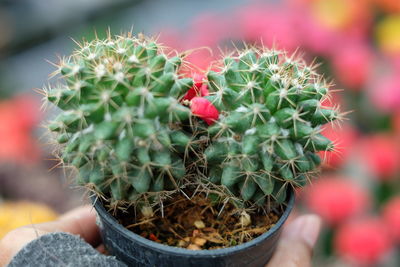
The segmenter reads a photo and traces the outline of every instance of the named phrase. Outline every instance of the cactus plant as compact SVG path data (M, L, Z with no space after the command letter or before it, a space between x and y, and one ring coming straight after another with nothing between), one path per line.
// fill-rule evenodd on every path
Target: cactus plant
M322 125L341 117L336 108L327 108L322 105L329 96L329 85L299 58L288 57L286 53L272 49L249 47L226 56L208 71L205 76L196 76L194 80L185 74L190 70L184 60L185 54L179 54L162 46L148 37L126 35L82 43L72 55L61 60L56 73L62 76L64 83L55 87L50 87L43 90L46 99L61 109L61 113L47 125L59 145L56 152L64 164L77 170L77 182L88 187L99 195L105 196L114 207L133 205L139 207L145 217L154 215L153 211L170 192L184 194L192 187L201 187L214 202L223 203L228 199L240 209L257 206L263 207L266 199L275 203L282 203L286 198L286 191L289 186L297 187L305 185L321 161L317 151L333 150L332 142L320 134Z
M323 125L338 119L341 115L336 108L323 107L323 102L329 98L329 85L301 60L286 56L284 52L262 48L247 48L232 55L226 56L220 64L219 72L209 71L207 75L209 84L212 90L207 98L221 111L220 119L212 126L207 129L210 135L211 141L204 153L210 173L210 179L227 187L231 192L235 192L243 201L248 201L262 205L268 196L279 203L285 200L288 186L298 187L305 185L321 161L317 151L326 151L335 149L332 141L320 134Z
M192 85L193 79L181 77L179 71L183 60L179 55L171 56L165 53L163 48L152 40L143 36L139 38L128 35L85 43L69 57L60 61L58 71L64 79L65 83L54 88L48 88L44 90L47 99L63 111L47 127L55 134L56 140L61 146L60 158L66 165L75 167L78 171L78 183L89 187L99 194L108 195L117 206L141 199L148 192L161 192L166 190L179 189L186 172L181 154L192 140L192 136L183 129L184 121L189 121L190 109L178 100Z

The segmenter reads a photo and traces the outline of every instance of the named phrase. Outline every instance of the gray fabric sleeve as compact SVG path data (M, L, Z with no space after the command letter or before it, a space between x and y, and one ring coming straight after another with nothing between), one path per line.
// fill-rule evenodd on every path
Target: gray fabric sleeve
M20 251L14 257L8 266L11 267L32 266L36 267L47 266L51 267L58 266L101 266L125 267L126 265L118 260L114 257L101 254L78 236L60 232L44 235L28 244Z

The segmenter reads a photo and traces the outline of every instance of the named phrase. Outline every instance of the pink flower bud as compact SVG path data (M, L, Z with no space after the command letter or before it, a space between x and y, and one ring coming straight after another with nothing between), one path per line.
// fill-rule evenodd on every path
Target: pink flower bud
M194 97L199 96L207 96L209 95L207 83L203 83L203 81L205 78L206 77L202 74L194 73L196 74L193 74L194 85L188 90L182 100L192 100Z
M208 125L212 125L218 118L219 117L219 113L217 109L215 107L208 99L201 97L195 97L191 99L191 103L190 106L192 113L193 114L198 117L205 121Z

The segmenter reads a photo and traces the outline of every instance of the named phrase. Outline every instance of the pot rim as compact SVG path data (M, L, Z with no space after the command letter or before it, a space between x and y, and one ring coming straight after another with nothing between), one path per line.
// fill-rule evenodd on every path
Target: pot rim
M236 252L244 250L257 245L274 234L277 230L281 228L285 222L294 206L295 198L294 190L287 190L290 192L289 199L286 204L286 209L275 225L263 234L245 243L225 248L206 250L191 250L158 243L145 238L125 228L109 213L105 209L101 202L95 196L91 197L92 202L99 216L109 224L114 226L116 231L127 238L135 241L148 248L156 249L169 254L191 256L195 257L198 256L208 256L215 257L228 254L233 254Z

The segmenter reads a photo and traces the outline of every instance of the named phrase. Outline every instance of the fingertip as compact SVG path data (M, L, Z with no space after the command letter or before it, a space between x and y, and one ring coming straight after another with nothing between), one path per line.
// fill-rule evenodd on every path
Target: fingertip
M316 215L312 214L307 214L309 215L304 215L297 218L292 222L284 228L282 235L283 238L294 239L300 239L307 243L311 248L313 248L318 238L321 227L322 222L320 217Z
M89 205L85 205L77 208L61 216L58 221L60 226L62 230L73 234L81 236L84 240L92 245L97 245L100 241L100 236L98 227L96 223L96 213L93 207Z
M79 218L77 219L84 217L96 217L96 213L93 206L91 205L85 205L76 208L64 214L59 217L59 220L63 220L73 218Z
M302 267L311 266L312 252L318 237L321 226L321 220L318 216L310 214L311 215L304 215L297 218L284 227L277 249L267 267L282 266L291 266Z

